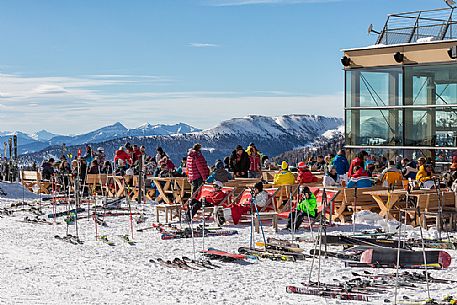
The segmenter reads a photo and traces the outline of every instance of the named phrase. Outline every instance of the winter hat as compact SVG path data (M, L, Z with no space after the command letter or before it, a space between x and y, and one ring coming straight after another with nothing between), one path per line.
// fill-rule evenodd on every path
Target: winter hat
M259 192L263 191L263 184L262 182L258 182L254 185L254 189L255 187Z
M288 163L286 161L282 161L281 167L283 170L287 170L288 168Z
M223 183L219 181L215 181L213 184L213 186L217 187L218 188L223 188Z
M298 164L298 168L303 169L301 168L306 168L306 166L305 162L301 161L303 162L299 162Z
M221 160L217 160L219 161L216 161L215 166L216 169L222 169L224 168L224 164Z
M309 188L309 187L306 186L302 188L302 193L305 194L306 193L311 194L311 192Z
M132 168L130 168L126 170L125 174L128 176L133 176L134 174L134 172Z

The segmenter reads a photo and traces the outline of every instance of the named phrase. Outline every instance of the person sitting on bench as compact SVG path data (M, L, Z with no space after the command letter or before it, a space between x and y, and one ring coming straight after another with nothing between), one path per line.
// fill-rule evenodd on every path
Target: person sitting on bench
M292 219L294 219L294 229L298 229L303 222L304 218L307 217L315 218L317 214L317 200L314 194L310 191L309 187L304 187L302 192L304 196L302 200L298 205L295 211L290 211L288 218L288 223L286 229L291 230L292 226Z
M228 195L222 191L223 185L220 181L216 181L212 184L214 188L209 195L198 200L194 198L188 203L188 209L186 215L189 222L198 211L198 210L202 208L203 204L202 200L205 200L205 207L210 207L219 205L225 198Z

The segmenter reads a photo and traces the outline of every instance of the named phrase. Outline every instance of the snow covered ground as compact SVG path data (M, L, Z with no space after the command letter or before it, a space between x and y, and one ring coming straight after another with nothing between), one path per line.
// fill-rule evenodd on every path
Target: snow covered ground
M253 264L246 265L217 262L222 268L210 270L180 270L167 268L149 263L149 259L160 257L166 259L193 255L191 239L161 241L159 233L155 230L133 233L138 245L130 246L118 236L130 233L128 216L106 218L109 227L98 227L99 234L107 235L116 245L112 247L95 239L95 226L92 220L82 219L78 221L80 238L84 241L84 245L74 245L55 239L54 234L66 235L66 224L54 225L32 224L19 221L30 213L19 212L12 216L3 216L0 220L0 260L2 268L0 275L0 304L227 304L362 304L362 302L331 300L313 296L287 294L285 288L287 284L299 285L308 279L312 259L296 262L275 262L265 259ZM227 237L211 237L205 239L205 246L235 252L238 248L249 244L249 227L238 227L239 235ZM344 263L337 259L330 258L321 260L321 281L330 283L345 276L352 278L351 272L361 270L344 268ZM431 294L436 298L449 294L457 294L457 286L446 284L433 284ZM456 279L456 265L454 261L449 269L441 271L432 271L433 277ZM406 295L413 298L426 298L425 286L421 285L417 290L400 289L400 296ZM154 207L148 204L144 210L148 217L146 224L136 225L134 229L150 225L155 218ZM368 304L384 304L384 299L393 300L393 287ZM292 236L283 232L275 233L267 227L266 235L286 239ZM13 201L0 198L0 207L9 206ZM195 243L198 250L202 249L202 239L198 238ZM301 243L308 253L312 244ZM384 273L394 270L369 270ZM70 226L70 233L74 234L74 226ZM317 280L317 268L312 279ZM341 227L341 231L348 231L348 227ZM449 251L455 259L456 251ZM309 232L300 234L311 237ZM261 241L261 236L256 234L257 240Z

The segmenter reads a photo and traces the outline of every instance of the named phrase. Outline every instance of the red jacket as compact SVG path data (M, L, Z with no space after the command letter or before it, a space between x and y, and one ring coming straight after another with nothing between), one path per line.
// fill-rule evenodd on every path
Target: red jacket
M124 161L127 164L132 164L132 160L129 154L123 150L117 150L115 153L114 161L117 165L117 162L119 159Z
M253 172L260 172L261 170L261 159L259 154L251 154L249 157L250 162L250 166L249 170Z
M191 182L200 178L201 177L205 182L209 175L209 169L207 163L205 159L200 151L191 150L187 156L186 165L188 177L188 180Z
M355 178L364 177L368 177L368 173L361 167L350 177Z
M134 162L138 160L139 160L142 155L142 153L140 149L138 148L136 149L134 149L133 152L133 160Z
M318 178L313 175L310 171L304 171L299 169L298 173L297 182L300 184L316 182L318 181Z
M215 190L213 191L205 197L206 203L214 205L218 205L224 200L227 195L221 190Z
M351 162L348 173L348 177L352 177L354 173L353 174L353 170L355 166L359 166L363 168L363 162L359 157L355 157Z

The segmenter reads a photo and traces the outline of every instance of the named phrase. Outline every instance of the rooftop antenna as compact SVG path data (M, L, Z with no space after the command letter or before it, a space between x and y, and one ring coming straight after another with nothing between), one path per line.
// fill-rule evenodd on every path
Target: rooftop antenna
M447 5L451 8L455 8L456 2L453 0L444 0Z
M373 34L371 33L381 34L380 32L373 29L373 24L370 24L368 28L368 35ZM449 1L453 1L451 0L446 0Z

